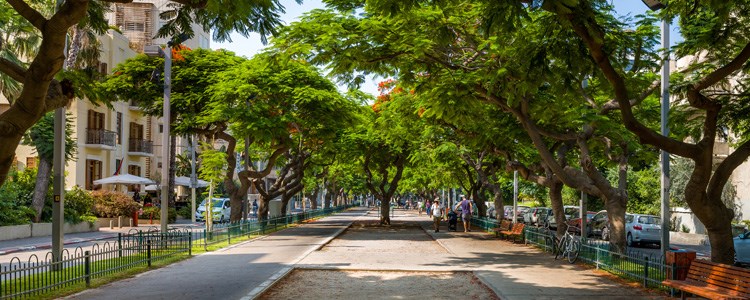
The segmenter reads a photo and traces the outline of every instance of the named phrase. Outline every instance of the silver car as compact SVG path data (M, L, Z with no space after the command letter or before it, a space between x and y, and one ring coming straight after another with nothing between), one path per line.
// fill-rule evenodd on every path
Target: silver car
M734 244L736 255L735 262L739 264L750 264L750 230L741 234L734 238Z
M660 244L661 240L661 222L660 217L651 215L637 214L626 214L625 219L626 239L628 247L646 243L651 243Z

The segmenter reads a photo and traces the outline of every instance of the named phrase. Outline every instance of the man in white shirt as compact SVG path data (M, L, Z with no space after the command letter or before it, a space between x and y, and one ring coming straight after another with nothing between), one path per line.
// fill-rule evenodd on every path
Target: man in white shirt
M444 209L438 197L433 202L431 209L434 222L434 228L435 232L439 232L440 221L441 221Z

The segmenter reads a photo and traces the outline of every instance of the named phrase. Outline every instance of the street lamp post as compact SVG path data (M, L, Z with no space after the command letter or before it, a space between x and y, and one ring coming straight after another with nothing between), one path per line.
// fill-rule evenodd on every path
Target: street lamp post
M669 56L669 21L666 17L662 19L660 30L661 32L661 42L663 51L661 77L661 133L664 137L669 135L668 121L669 105L670 107L669 96L669 79L670 75ZM670 220L669 203L670 179L670 170L669 153L664 150L660 150L660 156L661 174L660 178L661 184L660 194L661 202L661 226L662 230L661 243L661 253L664 255L669 248L669 224ZM663 3L657 0L642 0L650 9L655 11L667 7Z
M161 191L160 223L162 232L168 231L168 216L169 178L169 173L168 169L170 151L170 108L171 86L171 51L168 47L166 51L155 45L144 47L144 53L149 56L160 56L164 57L164 85L163 108L163 120L162 151L162 168Z
M518 198L518 170L514 171L513 184L513 209L512 216L513 218L512 223L516 223L517 221L517 208L518 202L517 204Z
M197 136L193 135L191 142L191 153L192 157L191 168L191 220L194 224L196 221L196 189L197 185L196 170L196 156L195 158L196 153L197 139L196 141Z

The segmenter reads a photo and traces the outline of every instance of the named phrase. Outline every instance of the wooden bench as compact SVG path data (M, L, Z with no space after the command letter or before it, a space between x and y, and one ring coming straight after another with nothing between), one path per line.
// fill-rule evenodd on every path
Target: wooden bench
M681 290L681 299L685 299L685 292L695 295L711 299L750 299L750 270L704 260L694 260L690 265L686 280L672 280L670 279L663 281L663 285Z
M502 220L499 226L495 228L492 229L493 232L495 232L496 236L500 237L501 232L510 230L512 225L512 224L510 221L506 220Z
M513 242L515 242L517 237L523 238L523 232L525 225L526 224L521 223L517 223L515 224L514 224L511 230L503 231L499 232L501 236L506 236L511 237L513 238Z

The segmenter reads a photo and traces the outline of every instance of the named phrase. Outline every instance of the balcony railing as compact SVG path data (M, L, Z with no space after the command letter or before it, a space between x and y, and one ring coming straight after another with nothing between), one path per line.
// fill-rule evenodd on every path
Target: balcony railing
M86 138L86 144L99 145L103 145L111 147L114 147L116 142L116 132L111 131L103 129L93 129L89 128L86 132L87 133Z
M153 142L148 140L136 139L130 139L129 141L129 145L128 152L149 153L149 154L153 153Z

